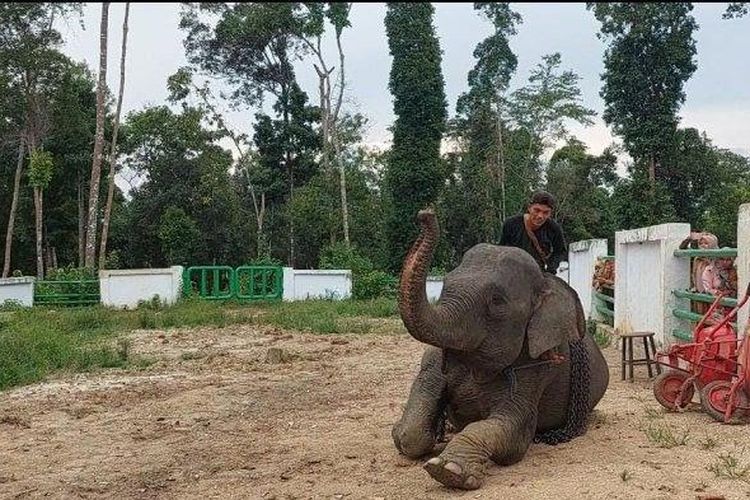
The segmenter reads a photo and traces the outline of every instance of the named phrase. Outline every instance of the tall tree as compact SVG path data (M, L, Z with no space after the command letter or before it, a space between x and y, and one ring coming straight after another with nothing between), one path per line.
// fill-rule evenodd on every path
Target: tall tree
M677 111L685 98L684 85L697 68L695 63L696 43L692 35L698 27L691 13L692 3L614 3L587 3L587 8L592 10L601 27L599 38L609 40L605 53L602 95L605 102L604 120L622 137L626 148L635 161L646 166L651 186L663 178L662 159L671 142L678 123Z
M227 3L190 5L182 13L180 27L188 32L184 43L190 64L213 76L225 79L234 89L230 98L236 105L259 105L267 93L275 96L278 104L275 108L281 117L285 132L280 136L283 143L283 167L287 172L288 200L293 197L298 174L294 169L297 164L291 110L297 103L300 90L297 84L292 61L302 58L307 47L300 37L315 37L316 30L320 30L320 8L309 8L300 3L254 3ZM287 263L293 267L295 248L295 229L293 223L289 227ZM207 20L205 16L215 16L214 20Z
M396 119L393 129L393 145L390 153L386 174L386 182L390 200L388 223L388 240L391 251L389 267L394 272L400 269L404 257L416 234L415 218L418 210L437 201L445 177L440 158L440 147L443 133L446 127L446 101L441 65L441 52L432 21L434 9L430 3L388 3L385 23L390 54L393 58L390 74L389 88L394 98L394 111Z
M468 75L469 90L457 98L457 118L450 123L450 137L461 146L461 161L456 165L462 189L467 193L458 211L470 210L481 217L474 217L470 226L464 228L476 236L471 241L490 241L507 214L509 194L512 199L515 193L509 193L507 151L509 140L507 102L506 93L511 78L517 66L517 58L509 47L508 38L516 33L515 25L521 22L521 16L511 10L508 3L475 3L474 7L494 25L494 33L478 44L474 51L475 65Z
M62 36L53 27L56 18L67 16L71 13L80 13L80 4L28 3L0 3L0 99L5 137L15 137L18 144L18 151L14 182L14 187L6 232L3 272L2 276L7 277L10 271L13 236L26 148L31 154L41 144L50 128L50 102L60 76L69 65L67 59L57 49L62 43Z
M110 150L110 160L108 176L108 186L107 197L102 227L102 231L99 256L99 269L105 268L108 235L114 195L115 181L115 174L117 159L117 143L125 81L125 66L127 46L128 24L130 2L126 2L122 31L122 43L120 67L120 75L119 90L115 116L113 122L113 129Z
M530 73L528 85L514 91L511 97L510 113L516 125L528 131L529 135L527 162L533 161L535 145L543 150L553 146L556 141L568 139L569 132L566 125L568 121L573 121L586 125L591 125L596 112L581 105L581 92L578 84L580 77L571 70L560 71L561 56L558 52L543 56L541 63Z
M516 24L521 23L521 16L510 8L509 3L474 3L474 9L479 11L493 23L494 33L477 45L473 55L477 61L468 76L469 92L459 97L457 104L458 112L464 114L471 123L490 120L485 126L474 128L491 130L494 126L494 142L482 152L485 157L483 161L487 171L487 187L499 187L500 197L498 219L494 223L499 224L505 219L507 213L506 192L507 176L503 140L503 131L507 117L505 95L511 78L517 67L517 58L510 48L508 38L516 33Z
M37 279L42 280L45 275L43 244L43 192L48 187L51 180L54 166L52 155L47 151L40 149L35 149L30 152L29 173L30 184L33 189L33 194L35 211L36 243L37 265Z
M324 15L332 24L334 28L339 62L338 71L337 93L334 99L331 98L331 75L336 68L327 64L321 49L321 38L324 30L320 29L315 31L316 36L315 44L303 36L301 38L308 46L317 59L317 63L313 64L319 79L319 90L321 114L321 127L323 139L323 153L322 158L324 170L330 174L330 159L332 155L335 160L339 174L339 187L343 234L346 247L350 246L349 221L346 182L346 172L342 156L342 148L338 124L346 84L345 75L345 58L342 46L341 39L344 28L350 26L349 15L352 3L329 3ZM321 4L307 4L313 13L321 8ZM311 17L314 23L320 24L320 13Z
M100 26L100 37L99 70L97 90L97 109L96 132L92 163L87 221L85 261L84 263L87 268L94 268L96 264L96 248L99 207L99 188L100 184L102 156L104 141L105 98L106 88L107 56L108 21L109 2L103 2Z

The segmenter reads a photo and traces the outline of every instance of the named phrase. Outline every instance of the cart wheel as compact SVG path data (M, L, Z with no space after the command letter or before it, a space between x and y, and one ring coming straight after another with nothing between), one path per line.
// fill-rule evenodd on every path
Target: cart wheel
M655 380L653 387L654 396L661 405L669 410L673 411L677 409L675 403L680 392L682 386L688 378L688 374L673 370L662 372ZM686 408L693 398L694 392L693 384L686 388L685 393L680 405L680 409Z
M701 401L703 409L716 420L720 422L724 422L724 417L729 399L732 384L729 381L717 380L706 385L701 391ZM735 409L731 416L730 423L737 423L737 420L744 415L745 411L742 407L748 406L748 398L741 388L735 393Z

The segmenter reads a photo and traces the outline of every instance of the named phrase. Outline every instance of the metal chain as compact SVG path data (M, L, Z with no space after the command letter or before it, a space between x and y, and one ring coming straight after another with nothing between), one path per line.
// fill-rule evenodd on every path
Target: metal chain
M562 427L537 434L534 438L534 443L544 443L550 445L555 445L566 442L585 433L589 416L590 370L589 356L584 343L584 339L569 343L571 364L570 373L570 391L566 422ZM447 404L438 414L435 424L435 432L436 442L442 442L445 438L447 419ZM542 361L508 370L506 374L510 378L512 399L515 391L516 377L515 370L519 368L527 368L551 363L549 361Z
M570 394L566 422L562 427L537 434L534 438L535 443L542 442L549 445L555 445L566 442L585 433L588 421L589 411L590 366L588 353L584 344L584 339L569 343L571 360L570 377Z

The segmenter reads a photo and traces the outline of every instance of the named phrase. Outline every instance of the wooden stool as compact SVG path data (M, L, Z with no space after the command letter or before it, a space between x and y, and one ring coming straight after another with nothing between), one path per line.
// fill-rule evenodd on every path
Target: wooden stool
M653 377L652 365L655 365L657 373L661 375L661 368L657 361L652 358L652 353L655 357L656 351L654 340L654 332L647 332L632 332L620 334L621 341L622 361L622 380L626 380L626 365L628 368L628 378L633 382L633 367L636 365L647 365L649 378ZM644 347L645 358L639 359L633 359L634 354L633 347L633 338L642 338Z

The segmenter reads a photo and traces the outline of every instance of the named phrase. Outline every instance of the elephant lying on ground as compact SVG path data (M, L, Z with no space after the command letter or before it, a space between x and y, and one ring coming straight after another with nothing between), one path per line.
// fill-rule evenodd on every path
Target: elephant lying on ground
M418 219L423 230L404 261L399 292L400 315L408 331L415 339L430 345L424 352L419 373L413 383L403 415L393 428L392 435L397 449L406 456L417 458L433 451L446 420L457 430L440 455L426 462L424 467L433 478L450 487L469 489L480 488L490 459L501 466L521 461L533 441L555 444L585 433L588 415L605 393L609 380L609 371L604 357L586 328L581 304L575 291L557 277L543 273L530 255L517 248L478 244L466 252L460 265L446 276L439 302L434 306L428 303L425 290L426 275L439 234L437 221L433 211L420 211Z

